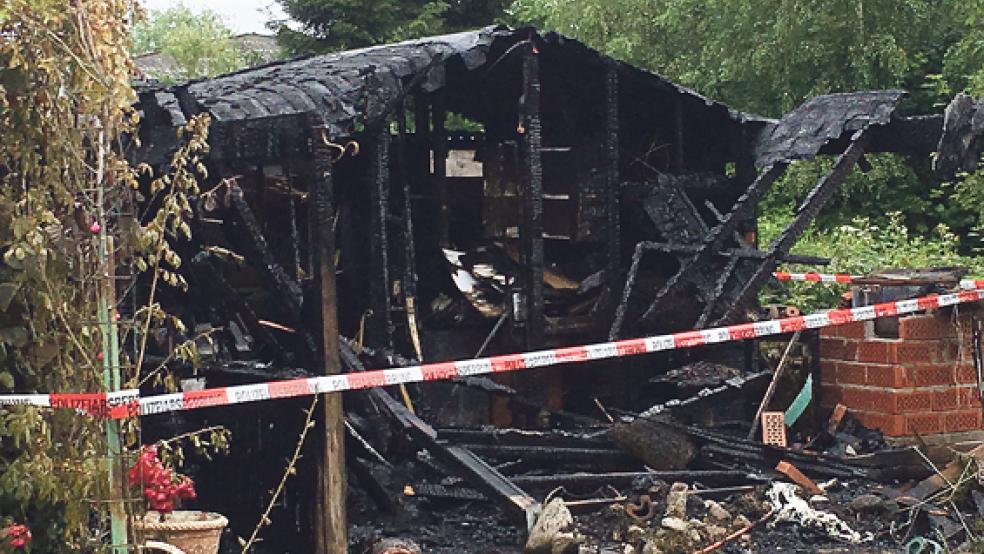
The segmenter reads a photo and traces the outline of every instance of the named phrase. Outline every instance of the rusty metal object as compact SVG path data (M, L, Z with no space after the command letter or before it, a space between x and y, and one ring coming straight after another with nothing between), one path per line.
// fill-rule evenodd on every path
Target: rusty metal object
M633 519L639 522L645 522L654 518L657 512L655 503L651 499L649 495L646 494L638 496L638 500L625 502L625 513Z

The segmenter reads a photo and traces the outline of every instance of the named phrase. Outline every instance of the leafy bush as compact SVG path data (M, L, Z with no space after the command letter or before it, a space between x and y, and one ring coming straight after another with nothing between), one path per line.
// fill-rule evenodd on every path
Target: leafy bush
M967 266L973 275L984 275L984 260L959 254L960 238L941 223L926 233L911 233L899 212L886 214L886 224L876 224L870 218L857 217L849 225L841 225L826 231L809 231L797 244L792 252L831 258L831 264L818 270L824 273L841 273L862 274L884 269L953 266ZM797 306L806 313L836 306L847 286L836 284L806 283L788 283L788 292L772 287L766 288L760 297L763 303L789 303ZM790 218L762 217L759 223L763 243L769 241L779 233ZM782 269L796 272L817 271L817 267L792 264Z

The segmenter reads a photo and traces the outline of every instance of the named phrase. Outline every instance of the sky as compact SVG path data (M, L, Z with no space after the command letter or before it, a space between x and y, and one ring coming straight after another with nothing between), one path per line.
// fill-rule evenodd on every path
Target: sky
M264 25L270 19L286 18L278 3L272 0L138 0L147 10L162 10L182 4L196 11L207 8L220 14L223 18L224 22L235 34L246 33L256 33L269 34Z

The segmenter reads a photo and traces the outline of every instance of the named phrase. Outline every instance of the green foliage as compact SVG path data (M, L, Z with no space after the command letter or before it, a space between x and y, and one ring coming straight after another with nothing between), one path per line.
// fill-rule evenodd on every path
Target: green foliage
M865 157L871 168L866 171L855 170L821 212L813 224L821 229L832 229L852 223L855 218L863 217L880 226L888 225L894 211L900 213L907 228L912 232L928 233L942 221L963 236L970 232L977 221L976 212L970 201L964 203L952 201L954 186L937 182L931 172L928 160L919 161L894 154L873 154ZM760 204L761 213L774 215L791 214L815 185L831 168L833 161L829 158L793 164Z
M804 236L793 249L794 253L831 258L830 266L822 268L823 273L865 274L872 271L899 268L917 268L955 266L967 266L975 276L984 275L984 260L974 257L963 256L958 252L959 238L944 225L938 225L926 233L912 233L906 226L900 213L887 213L885 223L877 225L867 218L858 217L850 225L841 225L827 231L813 229ZM839 297L846 289L844 285L812 283L787 283L788 292L766 288L760 297L764 303L789 303L797 306L806 313L835 306L839 303ZM774 238L791 218L772 216L759 219L761 239L765 244ZM817 271L817 267L791 265L782 269L796 272Z
M831 92L919 85L927 72L940 64L937 45L957 25L950 13L954 1L912 0L517 0L511 8L516 19L539 24L579 38L614 56L658 72L744 110L777 117L810 96Z
M303 25L303 31L294 31L282 25L278 31L278 38L285 49L292 53L326 52L350 49L431 35L454 32L492 24L504 14L507 0L375 0L370 10L362 0L278 0L287 14Z
M183 81L200 77L209 77L248 66L251 60L246 52L237 49L230 39L233 33L223 23L220 15L210 9L194 12L182 4L166 10L152 12L149 18L135 25L132 32L133 52L137 55L157 53L163 57L162 69L152 72L151 76L165 83ZM173 66L168 58L173 60Z

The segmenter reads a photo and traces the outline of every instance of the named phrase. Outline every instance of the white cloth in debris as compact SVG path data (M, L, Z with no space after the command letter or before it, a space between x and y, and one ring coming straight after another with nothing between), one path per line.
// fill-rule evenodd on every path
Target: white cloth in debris
M770 525L786 521L796 523L804 527L811 528L825 533L832 537L855 544L872 541L873 535L868 532L862 534L854 530L834 514L812 508L807 501L797 495L798 486L792 483L777 483L772 484L766 495L775 510L775 516Z

